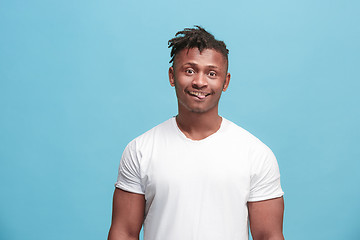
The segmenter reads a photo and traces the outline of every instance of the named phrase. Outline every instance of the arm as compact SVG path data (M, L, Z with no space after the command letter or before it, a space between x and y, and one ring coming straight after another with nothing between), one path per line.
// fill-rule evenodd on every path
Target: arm
M116 187L113 198L113 204L112 221L108 237L108 240L138 240L140 231L144 220L145 200L144 195L140 194L132 193L124 191Z
M248 202L249 217L251 233L254 240L283 240L284 238L282 232L283 220L284 204L283 197L262 201L254 202Z

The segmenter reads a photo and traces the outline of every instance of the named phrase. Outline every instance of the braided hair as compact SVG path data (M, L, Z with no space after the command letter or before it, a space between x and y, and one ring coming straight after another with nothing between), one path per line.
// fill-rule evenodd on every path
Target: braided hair
M171 48L171 52L170 55L171 59L168 63L172 63L177 53L184 49L198 48L201 53L205 49L213 49L219 52L223 55L228 63L228 55L229 51L226 47L226 44L222 41L216 40L214 36L208 32L203 28L199 26L195 25L196 28L186 28L183 30L176 33L174 38L170 39L168 42L168 48Z

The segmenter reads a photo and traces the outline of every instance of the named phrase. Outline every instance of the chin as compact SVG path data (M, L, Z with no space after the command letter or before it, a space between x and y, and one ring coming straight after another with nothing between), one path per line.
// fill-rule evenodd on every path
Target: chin
M194 113L202 113L207 112L205 110L201 109L191 109L190 111Z
M190 112L197 113L204 113L209 112L214 108L204 108L195 107L191 108L187 108Z

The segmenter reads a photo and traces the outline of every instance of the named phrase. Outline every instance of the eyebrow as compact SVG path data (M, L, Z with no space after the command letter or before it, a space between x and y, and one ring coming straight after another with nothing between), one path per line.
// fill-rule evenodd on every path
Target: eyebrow
M184 64L183 65L183 66L188 65L192 66L193 67L198 66L198 64L192 62L188 62ZM219 68L219 67L212 65L208 65L205 67L212 68Z

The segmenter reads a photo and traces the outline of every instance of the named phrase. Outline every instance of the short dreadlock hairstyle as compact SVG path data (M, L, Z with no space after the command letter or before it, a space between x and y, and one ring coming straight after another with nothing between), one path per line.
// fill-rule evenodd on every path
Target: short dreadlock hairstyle
M229 51L226 47L226 44L222 41L216 40L214 36L208 32L203 28L199 26L195 25L196 28L186 28L182 31L176 32L175 37L168 41L168 48L172 48L170 55L171 59L168 63L172 63L177 53L184 49L198 48L201 53L205 49L213 49L221 53L225 58L228 62L228 55Z

